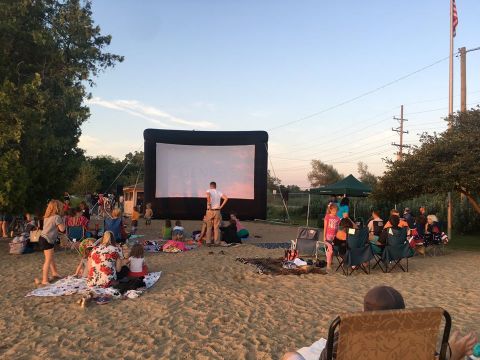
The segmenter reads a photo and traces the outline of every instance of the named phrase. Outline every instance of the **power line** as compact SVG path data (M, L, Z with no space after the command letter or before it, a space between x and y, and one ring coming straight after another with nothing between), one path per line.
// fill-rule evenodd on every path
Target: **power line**
M400 77L385 84L354 97L322 110L303 117L302 118L285 123L272 128L268 129L268 131L272 131L286 126L306 120L342 106L372 94L403 80L412 76L420 72L428 69L450 58L447 56L419 69Z

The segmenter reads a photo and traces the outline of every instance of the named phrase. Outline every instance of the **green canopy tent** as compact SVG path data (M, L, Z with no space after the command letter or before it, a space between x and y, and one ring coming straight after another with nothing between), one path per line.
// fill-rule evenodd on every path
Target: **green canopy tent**
M373 188L361 182L352 175L351 174L343 179L333 184L327 185L319 188L311 189L311 193L314 193L324 195L344 195L348 197L366 197L371 194ZM356 202L353 205L353 217L356 218Z
M325 195L345 195L349 197L366 197L371 194L372 190L370 186L364 184L350 174L343 179L333 184L327 185L319 188L311 189L312 194L313 193Z

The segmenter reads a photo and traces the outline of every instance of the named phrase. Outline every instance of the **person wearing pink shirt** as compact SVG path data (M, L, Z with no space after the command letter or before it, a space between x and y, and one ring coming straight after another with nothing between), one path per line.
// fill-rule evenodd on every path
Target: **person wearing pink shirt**
M334 202L328 206L326 215L324 219L324 234L323 238L326 249L327 271L331 271L331 265L333 258L333 242L339 227L340 219L337 215L338 207Z

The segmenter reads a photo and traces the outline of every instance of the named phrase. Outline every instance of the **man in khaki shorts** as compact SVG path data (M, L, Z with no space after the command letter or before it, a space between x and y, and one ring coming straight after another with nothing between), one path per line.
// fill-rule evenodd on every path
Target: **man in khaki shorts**
M210 189L206 191L207 201L207 206L206 219L208 226L207 225L206 242L209 246L211 242L211 230L213 225L214 238L214 242L216 245L220 245L220 226L222 218L221 217L221 209L224 207L228 200L227 196L223 194L218 190L216 188L216 183L211 181L210 185ZM223 198L223 203L221 201Z

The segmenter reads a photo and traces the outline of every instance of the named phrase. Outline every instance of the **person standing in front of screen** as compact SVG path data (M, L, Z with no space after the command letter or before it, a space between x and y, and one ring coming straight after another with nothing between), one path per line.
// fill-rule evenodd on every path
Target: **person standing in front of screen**
M222 218L221 215L221 209L224 207L228 200L228 197L220 191L216 189L216 183L212 181L210 184L210 189L206 191L207 201L207 211L206 215L208 224L206 237L207 245L210 245L211 239L211 232L213 226L214 238L214 243L219 246L220 242L220 226Z

